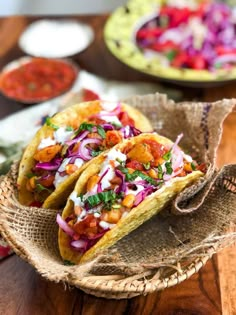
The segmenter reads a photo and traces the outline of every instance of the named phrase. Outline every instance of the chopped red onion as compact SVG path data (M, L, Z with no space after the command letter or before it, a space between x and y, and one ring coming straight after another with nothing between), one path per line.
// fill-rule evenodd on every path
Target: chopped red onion
M145 198L148 195L153 192L153 188L151 187L149 187L145 189L140 192L136 195L134 205L135 207L139 205Z
M89 133L89 131L87 130L85 130L80 133L79 134L79 135L74 138L74 139L66 141L65 143L70 146L75 143L77 143L85 138Z
M179 134L181 135L178 135L176 140L174 144L173 145L171 150L174 151L176 148L178 144L182 138L183 137L183 133Z
M106 131L109 130L113 130L116 128L111 124L105 123L100 126Z
M73 236L75 233L73 229L67 224L65 220L64 221L59 213L58 212L56 219L56 221L61 229L68 235L72 237L73 237Z
M51 171L57 170L60 166L63 159L61 158L56 158L54 159L50 162L44 162L40 163L40 162L35 165L35 168L36 170L39 169Z
M100 139L90 138L88 139L82 140L79 147L79 154L82 159L86 161L91 160L92 158L92 157L89 150L86 147L86 145L91 144L100 144L101 142L101 140Z
M175 170L183 167L183 152L177 147L176 147L172 154L171 160L172 162L172 168L175 172Z
M115 172L116 176L120 178L121 180L121 185L120 183L119 187L116 188L115 192L118 193L124 192L126 191L126 187L125 176L120 170L116 169L115 168Z
M82 239L78 239L80 240L75 240L70 243L70 244L73 248L82 252L85 252L87 250L88 242L89 241Z
M98 193L102 192L101 185L102 180L109 170L109 166L104 172L100 178L97 186L98 187L97 190Z

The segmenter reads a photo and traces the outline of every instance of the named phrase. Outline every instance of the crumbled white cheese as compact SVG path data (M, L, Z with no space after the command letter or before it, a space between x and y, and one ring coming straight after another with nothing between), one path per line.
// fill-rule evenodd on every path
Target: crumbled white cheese
M56 141L56 142L64 144L66 141L70 139L74 132L73 130L71 131L66 130L66 128L65 127L61 127L55 131L54 132L54 138Z
M94 217L97 218L98 218L102 215L100 213L96 212L95 214L94 212Z
M40 150L46 147L48 147L56 144L56 141L54 140L50 137L42 139L38 147L38 150Z

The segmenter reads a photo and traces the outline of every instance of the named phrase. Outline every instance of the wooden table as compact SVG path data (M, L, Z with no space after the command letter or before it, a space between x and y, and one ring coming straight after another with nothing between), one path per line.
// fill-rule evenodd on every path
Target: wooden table
M17 314L82 314L86 315L99 314L161 314L165 315L184 314L214 315L219 314L236 315L236 254L235 247L231 247L214 256L199 272L186 281L174 287L161 292L154 293L145 297L141 296L128 300L107 300L90 296L75 288L64 290L63 284L57 284L46 281L29 265L15 255L0 262L0 314L12 315ZM91 72L106 78L130 81L134 80L152 82L156 80L128 68L113 57L105 47L102 30L107 16L99 16L81 17L80 20L90 23L96 33L96 39L88 49L74 58L79 63L81 67ZM36 18L13 17L0 20L0 67L12 60L23 55L17 45L17 40L24 27ZM222 141L218 153L218 166L228 163L236 163L236 113L232 113L225 121ZM211 101L223 98L236 97L235 82L221 87L209 89L201 89L181 88L187 99L196 99ZM26 107L25 106L0 96L0 118Z

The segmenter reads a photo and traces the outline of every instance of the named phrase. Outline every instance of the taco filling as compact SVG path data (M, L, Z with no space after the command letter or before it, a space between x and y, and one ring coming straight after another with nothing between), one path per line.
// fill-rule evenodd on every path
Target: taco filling
M68 238L68 246L74 251L83 254L96 244L107 232L115 228L119 222L125 218L147 198L151 197L158 191L161 193L165 187L170 186L175 178L186 177L193 172L201 174L203 172L195 172L197 169L203 171L203 165L199 166L190 156L186 154L179 148L178 144L182 137L180 134L174 144L170 141L165 144L156 142L155 137L148 136L144 137L144 133L143 138L132 146L130 142L120 150L115 147L108 152L100 168L100 171L90 177L82 191L79 195L75 189L70 196L70 204L73 211L66 213L70 214L65 218L65 209L62 216L57 215L57 222Z
M51 135L42 139L38 146L36 151L33 156L34 160L34 165L29 174L27 174L28 179L26 183L26 189L34 195L34 201L30 204L36 206L41 206L46 198L62 183L71 175L80 169L87 162L97 156L102 152L112 147L124 139L135 136L142 133L134 127L134 121L126 112L121 109L119 102L113 110L103 110L97 114L91 116L76 129L69 126L65 127L60 127L51 122L50 118L46 119L46 124L53 130Z

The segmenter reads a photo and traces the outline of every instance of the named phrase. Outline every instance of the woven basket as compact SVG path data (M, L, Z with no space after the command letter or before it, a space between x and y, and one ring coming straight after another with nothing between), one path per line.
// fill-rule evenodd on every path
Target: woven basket
M27 207L20 205L17 200L16 183L18 165L14 164L7 175L1 178L0 187L0 232L17 254L34 266L37 271L44 277L52 281L61 282L78 287L87 293L100 297L120 299L143 295L175 285L187 279L200 269L214 253L235 242L236 238L236 233L227 233L229 226L236 223L236 165L230 165L217 172L212 166L213 171L207 174L204 180L185 190L173 203L168 205L160 214L138 228L91 262L76 266L66 266L60 258L57 241L58 227L55 221L57 211L50 209ZM214 166L215 153L221 133L221 126L223 119L232 109L235 101L223 101L212 104L198 103L188 103L176 104L160 94L157 95L130 99L130 103L143 111L151 120L156 129L174 139L175 135L182 131L188 135L185 147L203 157L207 163ZM184 120L184 125L179 123L178 119ZM176 117L176 123L169 118ZM198 130L197 141L194 133ZM211 109L212 116L207 115ZM175 212L171 211L174 206ZM158 119L159 114L162 120Z

